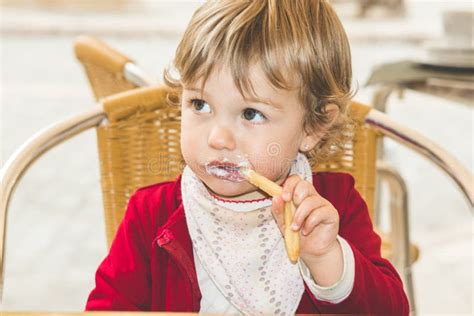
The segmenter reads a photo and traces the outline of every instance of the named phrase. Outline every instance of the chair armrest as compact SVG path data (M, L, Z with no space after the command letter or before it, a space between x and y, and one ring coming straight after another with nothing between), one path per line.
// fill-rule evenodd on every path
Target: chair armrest
M130 62L125 64L124 70L124 77L131 83L137 86L138 87L142 87L158 85L158 82L155 80L150 76L142 71L141 68L138 67L133 63Z
M137 67L131 59L109 46L104 42L96 38L82 35L75 39L74 46L76 57L84 64L90 63L104 68L111 73L122 73L126 80L135 86L140 87L158 84L157 81Z
M385 114L379 111L372 109L365 118L365 123L369 125L375 130L381 134L394 140L410 148L423 156L432 162L451 177L462 191L469 204L471 212L474 212L473 208L474 204L473 174L466 168L453 156L445 150L424 136L415 131L400 124L391 119Z
M96 108L53 124L40 131L27 140L7 161L0 171L1 194L0 197L0 302L3 293L4 269L5 265L4 261L7 217L9 202L15 188L28 168L40 157L49 150L64 141L90 128L98 126L107 116L101 107L97 106Z

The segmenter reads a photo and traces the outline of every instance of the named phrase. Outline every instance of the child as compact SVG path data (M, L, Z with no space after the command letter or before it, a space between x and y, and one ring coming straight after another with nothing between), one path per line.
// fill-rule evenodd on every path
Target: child
M354 180L350 175L339 173L312 173L307 158L322 159L342 142L348 123L345 113L351 94L350 52L345 32L329 4L323 0L206 1L195 13L178 48L174 64L181 78L175 78L165 71L165 80L180 96L181 114L181 149L186 166L182 175L173 181L157 184L138 190L130 199L125 216L108 255L97 270L95 290L89 295L86 310L141 310L239 314L360 313L408 314L408 305L401 281L392 265L380 256L380 238L374 233L365 203L354 187ZM282 216L284 202L293 200L297 208L291 228L301 235L300 261L293 265L287 256L281 231L284 227ZM247 160L255 170L283 187L283 194L272 199L243 179L240 172L242 160Z

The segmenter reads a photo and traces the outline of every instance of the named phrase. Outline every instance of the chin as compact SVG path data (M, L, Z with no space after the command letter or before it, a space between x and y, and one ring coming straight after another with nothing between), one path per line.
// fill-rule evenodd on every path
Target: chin
M210 181L203 181L207 188L214 194L225 199L230 199L237 198L240 196L245 195L252 192L256 190L253 186L245 182L236 182L225 180L218 179L214 179Z

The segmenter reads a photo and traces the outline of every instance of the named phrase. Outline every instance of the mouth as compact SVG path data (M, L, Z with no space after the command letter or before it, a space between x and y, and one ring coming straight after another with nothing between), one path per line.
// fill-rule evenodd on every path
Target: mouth
M241 165L226 161L219 161L215 160L205 164L205 166L208 173L218 178L234 182L241 182L246 180L241 173L242 166Z

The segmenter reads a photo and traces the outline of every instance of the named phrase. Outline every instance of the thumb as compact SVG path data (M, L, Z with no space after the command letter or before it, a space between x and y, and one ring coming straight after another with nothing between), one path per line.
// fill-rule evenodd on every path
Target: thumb
M285 203L281 197L282 196L274 196L272 200L272 213L275 220L282 234L284 234L285 225L284 224L284 203Z

